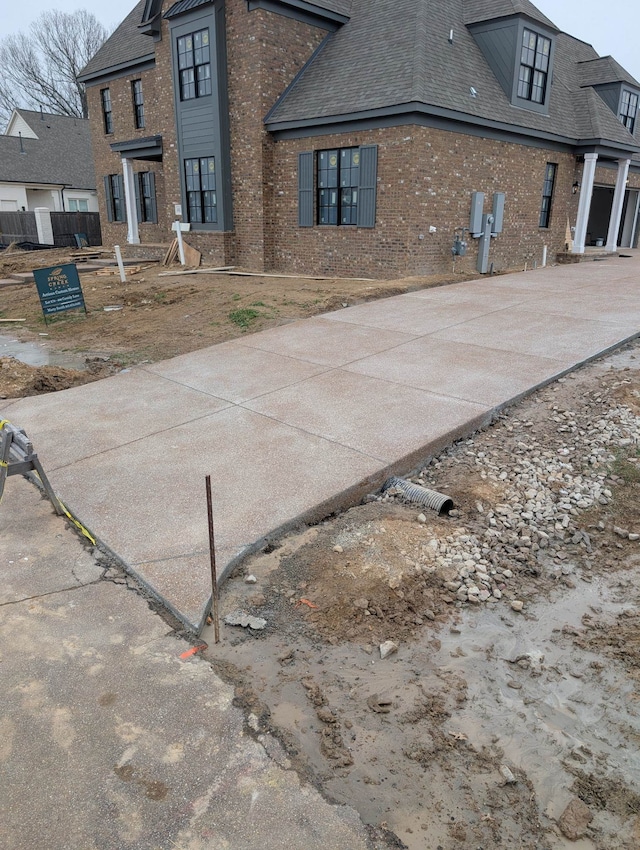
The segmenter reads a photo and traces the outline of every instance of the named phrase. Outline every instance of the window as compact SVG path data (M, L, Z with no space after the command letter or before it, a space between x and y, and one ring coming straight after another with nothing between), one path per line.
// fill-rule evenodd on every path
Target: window
M209 29L204 29L177 39L179 84L181 100L187 100L210 95L212 91L209 38Z
M67 200L68 212L88 212L88 201L85 199L79 199L69 198Z
M627 90L622 90L622 99L620 113L619 117L624 126L633 134L635 126L635 121L638 108L638 95Z
M135 182L137 213L138 222L157 222L156 202L155 193L155 176L153 172L140 172L135 175L136 182Z
M317 157L317 202L318 224L325 225L357 225L360 155L360 148L346 148L338 150L319 151Z
M144 111L144 103L142 89L142 80L134 80L131 84L135 128L138 129L144 128L145 124Z
M110 94L110 90L107 88L101 90L101 101L102 107L104 128L105 134L113 134L113 125L112 110Z
M523 39L521 51L518 87L518 97L539 104L543 104L545 100L549 68L551 44L550 39L525 28L523 32Z
M124 183L122 174L111 174L104 177L107 214L109 222L120 222L125 221L124 194Z
M360 228L374 228L376 223L377 176L378 149L376 144L339 149L299 152L298 157L298 223L300 227L312 227L316 225L355 225Z
M185 168L188 220L192 223L217 223L217 204L215 158L211 157L185 159Z
M553 194L557 168L557 164L553 163L547 163L546 167L539 223L539 228L548 228L549 226Z

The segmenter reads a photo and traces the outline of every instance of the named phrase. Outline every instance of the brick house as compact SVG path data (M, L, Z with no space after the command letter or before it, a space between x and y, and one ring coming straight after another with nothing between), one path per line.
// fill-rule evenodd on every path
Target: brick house
M599 244L609 251L638 245L640 177L639 83L609 56L600 58L591 46L562 32L528 0L150 0L141 0L83 71L80 79L86 84L105 242L168 243L174 219L190 222L189 242L201 251L207 263L288 272L387 277L450 270L454 239L469 245L457 268L472 268L484 256L498 269L538 264L562 251L583 254L586 246Z

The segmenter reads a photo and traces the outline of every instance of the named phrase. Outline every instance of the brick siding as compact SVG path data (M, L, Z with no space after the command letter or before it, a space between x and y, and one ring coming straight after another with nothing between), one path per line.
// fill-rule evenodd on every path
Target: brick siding
M276 234L275 268L308 273L314 272L350 276L366 274L378 278L452 270L452 247L456 228L469 226L471 192L485 192L485 212L491 212L493 192L505 192L506 198L503 232L491 242L490 260L498 270L542 263L543 245L547 245L549 258L564 247L567 225L575 220L578 199L570 191L575 178L575 156L423 127L407 126L366 132L281 141L275 145L276 174L274 227ZM367 230L350 226L297 227L297 160L298 152L366 144L378 144L378 178L376 228ZM549 229L538 228L546 162L557 162L558 168ZM475 269L478 242L466 236L470 246L466 257L455 260L458 271Z

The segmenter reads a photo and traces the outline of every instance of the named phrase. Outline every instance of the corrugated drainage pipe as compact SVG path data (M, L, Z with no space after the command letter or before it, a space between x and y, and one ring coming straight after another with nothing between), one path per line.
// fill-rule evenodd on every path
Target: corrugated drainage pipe
M383 488L383 492L393 488L399 490L407 500L420 504L437 512L438 514L447 513L454 508L453 500L448 496L433 490L417 485L413 484L405 479L393 477L387 480Z

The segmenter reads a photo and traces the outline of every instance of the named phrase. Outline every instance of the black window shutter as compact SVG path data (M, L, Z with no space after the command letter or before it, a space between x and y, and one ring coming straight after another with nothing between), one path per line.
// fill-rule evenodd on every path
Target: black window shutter
M357 213L357 226L365 228L374 228L376 220L377 163L377 145L369 145L360 147L359 190Z
M300 227L312 227L314 222L313 219L314 197L313 190L314 181L313 166L313 152L301 152L298 157L298 198L299 202L298 217L298 223Z
M142 193L142 189L141 184L142 178L140 173L134 173L134 187L136 210L136 214L138 223L143 222Z
M150 218L151 223L157 223L157 208L156 197L155 178L155 174L152 170L149 173L149 183L151 203Z
M119 190L120 204L120 212L119 221L126 221L126 207L124 185L124 179L123 174L118 174L117 177Z
M110 176L108 175L104 177L105 201L108 221L111 222L113 221L113 200L111 190Z

